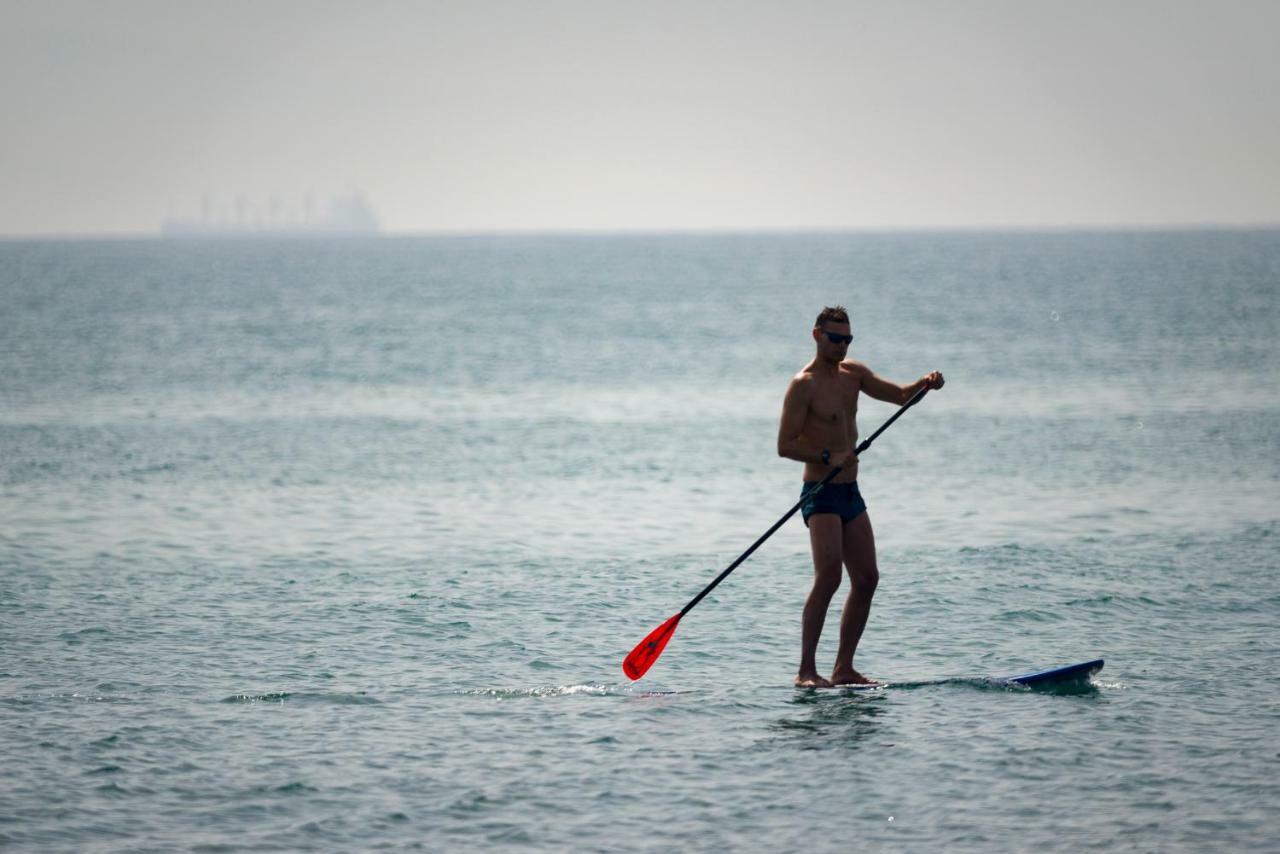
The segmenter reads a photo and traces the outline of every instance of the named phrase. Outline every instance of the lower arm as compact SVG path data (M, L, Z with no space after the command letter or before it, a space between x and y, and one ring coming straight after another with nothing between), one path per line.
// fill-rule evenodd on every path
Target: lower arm
M822 449L810 447L795 440L787 442L780 442L778 446L778 454L783 457L806 463L822 463Z

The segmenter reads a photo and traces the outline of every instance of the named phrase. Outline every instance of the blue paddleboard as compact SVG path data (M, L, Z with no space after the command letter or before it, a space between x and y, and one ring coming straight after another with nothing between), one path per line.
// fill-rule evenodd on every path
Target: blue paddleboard
M1104 664L1104 659L1097 659L1087 662L1014 676L997 678L996 681L1004 681L1028 686L1075 681L1082 681L1103 668Z

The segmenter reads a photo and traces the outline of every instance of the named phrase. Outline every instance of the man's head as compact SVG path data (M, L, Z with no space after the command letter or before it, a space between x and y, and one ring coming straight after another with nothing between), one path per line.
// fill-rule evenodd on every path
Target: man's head
M829 362L839 362L843 360L852 339L847 311L841 306L824 307L817 317L812 334L816 343L818 357Z

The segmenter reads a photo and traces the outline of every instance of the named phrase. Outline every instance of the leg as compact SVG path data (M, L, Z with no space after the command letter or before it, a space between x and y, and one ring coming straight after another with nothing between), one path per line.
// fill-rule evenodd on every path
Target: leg
M847 598L842 615L839 645L832 680L835 684L863 684L871 682L856 671L853 666L854 654L868 619L871 604L879 579L873 532L868 514L864 512L843 526L842 536L843 556L849 575L852 588Z
M814 584L803 609L802 634L802 654L796 685L826 687L830 684L817 673L815 657L818 643L829 604L840 583L842 555L841 519L838 514L816 513L809 518L809 530L814 566Z

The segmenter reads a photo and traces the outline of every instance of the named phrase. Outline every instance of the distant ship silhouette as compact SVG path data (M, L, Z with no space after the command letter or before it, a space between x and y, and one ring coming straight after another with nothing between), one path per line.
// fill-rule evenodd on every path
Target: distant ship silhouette
M243 195L236 197L233 203L228 204L209 194L203 198L201 216L188 218L169 216L162 221L161 234L167 237L214 237L374 235L380 232L379 218L361 192L333 196L327 206L318 212L312 196L308 195L301 206L287 204L279 195L273 196L267 208L252 203Z

